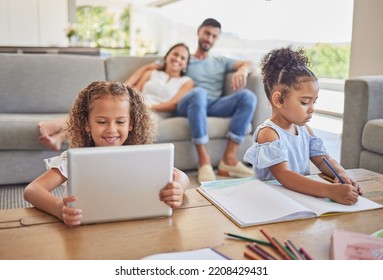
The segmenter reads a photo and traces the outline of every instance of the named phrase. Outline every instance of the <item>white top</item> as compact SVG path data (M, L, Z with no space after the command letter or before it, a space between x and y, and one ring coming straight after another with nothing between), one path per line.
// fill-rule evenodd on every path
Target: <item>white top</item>
M59 171L64 177L68 179L67 162L67 151L63 151L59 156L51 157L53 158L44 159L44 161L46 165L46 169L48 170L53 168L59 170ZM65 181L62 185L64 188L65 193L67 190L67 181Z
M53 158L44 159L45 164L47 169L55 168L58 169L61 174L66 178L68 178L67 163L67 151L62 152L59 156L51 157Z
M152 70L150 79L145 83L143 87L142 92L145 98L149 105L154 105L163 103L168 101L176 95L180 89L187 81L191 80L191 78L185 76L181 77L169 77L169 75L163 71ZM171 112L161 112L161 117L167 117L171 116Z

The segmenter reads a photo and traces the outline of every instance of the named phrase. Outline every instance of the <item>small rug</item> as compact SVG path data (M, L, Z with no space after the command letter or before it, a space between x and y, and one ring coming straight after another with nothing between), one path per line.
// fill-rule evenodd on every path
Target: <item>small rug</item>
M18 184L16 185L4 185L0 186L0 208L1 210L6 209L25 208L32 207L32 205L31 204L24 200L23 195L24 190L26 186L26 184ZM62 198L65 192L64 187L60 186L52 191L53 194L58 197Z

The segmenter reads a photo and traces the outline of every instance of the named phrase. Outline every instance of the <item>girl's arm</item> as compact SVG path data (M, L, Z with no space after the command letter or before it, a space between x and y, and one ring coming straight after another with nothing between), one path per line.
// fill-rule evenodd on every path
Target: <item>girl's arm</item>
M29 184L24 191L24 199L29 202L37 208L42 210L55 216L64 221L64 223L70 226L81 224L80 223L82 216L81 210L69 207L68 206L69 202L75 201L77 199L74 197L65 197L64 200L52 195L51 191L62 184L67 180L56 168L52 168L47 171L40 176Z
M357 188L349 184L331 184L311 179L291 170L288 162L282 162L269 167L270 171L277 180L284 186L289 189L302 193L319 197L329 198L337 202L344 204L354 204L358 199L358 195ZM257 142L261 144L269 142L277 141L279 138L278 134L270 127L265 127L259 131L257 138Z
M183 201L183 196L186 189L190 183L188 176L183 172L180 170L176 168L174 168L173 175L173 182L168 183L161 191L160 194L160 200L164 202L173 208L177 208L181 206Z
M277 180L284 186L289 189L302 193L318 197L329 198L339 203L350 205L356 203L358 199L358 188L350 184L342 184L336 183L332 184L319 181L315 180L292 171L289 168L288 162L283 162L270 167L269 166L270 171Z
M191 90L194 86L194 81L190 80L183 84L183 85L174 97L170 100L166 102L159 104L153 105L152 108L154 111L161 112L174 112L179 102L183 96Z
M319 156L311 157L310 159L317 168L323 173L332 178L335 183L340 183L339 179L335 176L329 167L324 163L323 158L324 156L331 165L346 184L350 184L354 186L358 189L358 192L361 196L363 192L361 188L357 182L351 179L345 169L335 160L328 155L323 155L323 156ZM310 126L306 124L306 127L309 133L313 136L315 135L313 131L310 127Z
M358 192L361 196L363 192L359 184L350 177L349 176L346 170L335 160L328 155L326 155L322 156L312 157L311 160L318 169L323 173L333 179L335 183L340 183L339 180L334 174L328 166L324 163L323 158L324 156L338 174L341 177L345 184L350 184L356 187L358 191Z

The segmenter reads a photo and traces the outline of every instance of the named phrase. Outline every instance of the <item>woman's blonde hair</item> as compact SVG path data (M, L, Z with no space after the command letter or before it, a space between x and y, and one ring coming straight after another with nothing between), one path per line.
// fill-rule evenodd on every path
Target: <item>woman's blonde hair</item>
M146 104L143 97L133 88L118 82L98 81L94 81L82 90L78 95L70 111L67 123L68 124L67 139L69 139L70 145L71 148L80 147L90 147L95 146L95 143L85 128L88 122L89 111L94 100L110 95L116 97L125 97L129 100L130 120L130 124L132 127L127 139L123 145L148 144L153 142L156 136L157 128L150 109Z

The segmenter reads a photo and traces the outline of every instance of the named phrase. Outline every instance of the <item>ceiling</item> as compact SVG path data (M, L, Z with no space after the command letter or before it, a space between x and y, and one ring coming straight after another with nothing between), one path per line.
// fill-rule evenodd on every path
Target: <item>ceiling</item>
M167 5L182 0L75 0L77 6L89 5L92 6L98 6L119 5L128 5L126 4L140 5L154 7L159 7Z

